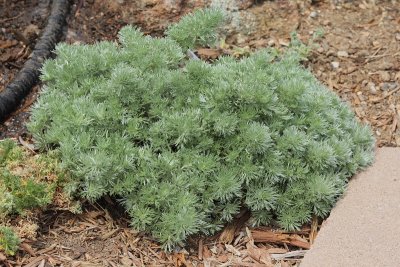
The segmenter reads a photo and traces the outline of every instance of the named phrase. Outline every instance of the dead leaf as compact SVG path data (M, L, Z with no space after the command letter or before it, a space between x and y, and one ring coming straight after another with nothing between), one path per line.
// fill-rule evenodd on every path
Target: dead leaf
M206 59L214 59L218 58L221 54L221 51L218 49L205 48L201 48L197 50L197 53L201 58Z

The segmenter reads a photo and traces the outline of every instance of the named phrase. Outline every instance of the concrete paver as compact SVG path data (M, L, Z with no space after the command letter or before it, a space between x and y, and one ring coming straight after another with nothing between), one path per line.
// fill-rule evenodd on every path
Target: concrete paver
M400 148L381 148L377 150L374 164L370 167L356 176L351 180L344 196L337 204L324 224L311 249L305 256L300 266L305 267L350 267L354 266L367 267L393 267L400 266Z

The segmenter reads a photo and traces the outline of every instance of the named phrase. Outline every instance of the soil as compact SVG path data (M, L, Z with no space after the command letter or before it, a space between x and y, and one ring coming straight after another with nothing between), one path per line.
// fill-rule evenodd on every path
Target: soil
M38 37L46 24L46 20L49 14L50 1L46 0L19 0L9 1L3 0L0 4L0 62L0 92L4 90L6 86L10 83L21 68L30 55ZM32 93L28 96L17 112L14 113L4 124L0 124L0 139L7 137L17 137L24 134L26 130L24 123L29 116L29 112L28 107L35 101L39 87L32 88Z
M372 125L378 146L400 146L400 2L387 0L343 1L336 0L304 1L278 0L274 1L236 0L216 1L196 0L141 0L135 1L113 0L75 0L69 19L69 26L65 41L69 43L91 43L103 40L115 40L120 28L127 24L137 25L147 34L160 37L167 26L194 9L211 4L224 8L231 17L226 29L226 38L220 42L220 47L195 51L203 58L210 59L223 53L239 56L264 47L275 47L282 49L288 46L291 32L296 31L300 39L307 43L315 32L323 30L323 36L317 40L304 65L312 71L319 80L336 93L351 106L359 120ZM127 216L123 213L109 214L114 208L104 209L105 206L116 205L109 200L107 205L84 205L83 214L75 215L67 211L49 210L37 219L40 226L37 237L25 239L17 255L4 261L5 266L205 266L297 266L306 248L314 241L320 223L316 218L310 225L297 232L286 233L267 228L257 229L245 229L239 218L220 235L203 239L199 237L190 239L186 248L177 248L174 253L167 254L148 236L130 230ZM0 92L7 85L29 55L30 50L45 22L50 1L3 0L0 9L0 23L2 34L0 38ZM0 139L6 137L18 137L26 132L24 125L29 116L29 107L34 101L36 93L32 93L18 111L0 127ZM0 265L3 256L0 251ZM220 241L231 241L226 244Z

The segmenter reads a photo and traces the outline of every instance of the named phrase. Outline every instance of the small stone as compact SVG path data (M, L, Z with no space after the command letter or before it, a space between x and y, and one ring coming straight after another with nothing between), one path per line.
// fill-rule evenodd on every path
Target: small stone
M331 62L331 67L334 69L338 69L340 65L339 62L335 61L333 62Z
M389 72L385 71L380 71L378 72L382 81L387 82L391 80L391 77Z
M395 38L396 40L400 41L400 33L396 33Z
M392 83L384 82L386 83L382 83L381 82L380 87L383 91L389 91L394 89L398 87L400 85L396 82Z
M376 83L370 82L367 84L367 88L368 88L370 93L374 95L376 95L378 91L375 84Z
M317 49L318 54L319 53L323 53L324 52L324 48L321 46L320 45Z
M337 53L338 57L348 57L349 56L347 52L345 51L338 51Z
M315 11L312 11L309 16L312 18L316 18L318 15L319 14Z
M361 85L364 89L368 84L370 82L367 80L362 80Z

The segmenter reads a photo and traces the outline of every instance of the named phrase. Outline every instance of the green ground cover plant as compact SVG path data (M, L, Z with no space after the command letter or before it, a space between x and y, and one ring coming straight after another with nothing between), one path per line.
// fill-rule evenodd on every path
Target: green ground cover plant
M4 251L6 254L13 255L18 247L19 241L18 235L36 235L33 231L26 232L29 228L24 230L20 229L19 234L14 233L11 227L8 227L10 218L18 216L19 221L23 220L27 223L33 224L34 222L28 219L33 214L53 202L56 190L62 182L66 181L65 177L59 167L58 161L55 156L51 153L37 155L23 146L18 146L13 139L0 140L0 251ZM69 199L61 194L57 194L57 203L68 203Z
M3 251L7 254L10 255L14 255L17 250L20 243L20 239L10 227L2 226L0 224L0 251L4 250Z
M75 45L59 44L56 50L57 57L44 63L42 79L46 85L32 112L31 121L28 126L40 148L46 151L57 151L63 168L72 174L72 180L65 188L70 194L94 201L108 194L120 199L132 219L132 227L151 233L167 249L171 249L192 234L210 234L220 229L245 207L252 212L252 224L261 225L276 223L287 230L293 230L310 221L313 215L325 217L344 190L348 178L372 161L374 141L370 128L359 123L348 105L317 81L310 72L299 64L302 57L296 49L289 49L284 54L272 49L262 50L239 60L224 56L212 64L186 57L186 51L214 41L216 28L224 20L219 10L200 10L167 29L165 38L154 38L143 35L136 27L128 26L121 29L118 42L102 42L91 45Z
M53 197L54 191L57 185L57 180L53 178L56 172L57 164L47 155L34 156L24 148L19 146L11 139L0 141L0 218L5 218L5 216L13 214L22 214L27 210L42 207L50 203Z

